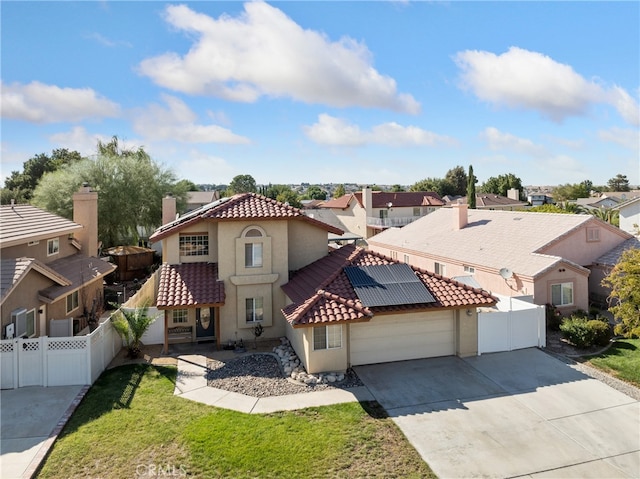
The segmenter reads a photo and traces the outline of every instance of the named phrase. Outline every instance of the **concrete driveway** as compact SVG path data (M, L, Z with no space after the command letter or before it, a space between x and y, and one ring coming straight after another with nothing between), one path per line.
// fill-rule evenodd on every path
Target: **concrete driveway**
M452 357L426 359L356 367L357 374L437 475L441 478L502 477L561 478L640 478L640 403L597 380L591 378L537 349L526 350L491 354L463 359Z

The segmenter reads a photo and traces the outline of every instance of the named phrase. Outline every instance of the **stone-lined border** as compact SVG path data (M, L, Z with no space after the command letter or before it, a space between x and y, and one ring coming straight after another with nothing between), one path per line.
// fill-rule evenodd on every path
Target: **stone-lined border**
M62 430L85 396L88 391L91 387L90 385L84 385L81 389L66 410L48 437L40 447L38 451L25 470L22 475L22 479L32 479L39 470Z

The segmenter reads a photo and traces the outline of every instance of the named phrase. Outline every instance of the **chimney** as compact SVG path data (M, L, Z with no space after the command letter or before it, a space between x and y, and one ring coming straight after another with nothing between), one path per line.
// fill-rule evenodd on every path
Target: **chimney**
M162 225L175 221L177 215L176 198L171 195L172 194L167 194L162 200Z
M464 228L468 223L468 205L465 203L457 203L452 205L452 208L454 216L453 221L453 230L460 230Z
M83 229L75 234L82 247L82 252L88 256L98 256L98 193L92 190L88 183L84 182L78 192L73 195L73 221L83 226Z
M519 190L515 188L512 188L507 191L507 197L510 199L517 201L519 201Z
M368 217L372 215L372 191L369 186L365 186L362 191L362 199L364 210L365 208L366 216Z

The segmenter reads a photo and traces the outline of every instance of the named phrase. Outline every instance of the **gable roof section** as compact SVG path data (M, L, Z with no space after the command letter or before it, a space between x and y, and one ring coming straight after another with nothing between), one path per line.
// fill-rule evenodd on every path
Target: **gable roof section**
M30 205L22 204L18 205L0 205L0 247L3 248L56 237L65 234L69 234L82 229L83 226L60 216L56 215Z
M223 198L186 214L156 230L150 237L150 241L157 241L178 232L188 226L201 221L235 221L252 219L259 220L279 220L288 219L305 221L313 225L335 234L343 234L342 230L309 217L305 215L303 211L280 202L254 193L242 193L229 198Z
M476 196L476 204L477 208L507 207L524 206L528 203L509 198L501 195L485 193L478 193ZM467 204L467 196L465 196L455 200Z
M224 304L225 298L224 282L218 279L218 269L216 263L186 263L175 265L164 263L161 268L156 306L160 309L174 309L198 306L202 307L211 306L218 306Z
M369 243L381 247L392 247L402 251L422 253L429 257L454 260L463 264L483 267L497 271L501 268L506 267L521 275L532 277L538 276L562 259L557 256L544 254L545 249L588 223L595 223L598 227L609 228L627 239L630 235L589 215L542 213L532 212L468 209L468 225L461 229L454 229L454 216L457 212L445 207L425 216L402 228L390 228L369 239Z
M64 285L60 284L51 286L41 291L40 296L42 300L49 303L58 300L63 297L87 284L99 279L114 271L116 266L106 261L96 257L92 257L76 254L71 256L65 257L48 264L49 267L59 275L67 279L69 283Z
M640 202L640 196L639 196L624 201L619 203L613 207L611 208L614 210L621 210L625 209L629 206Z
M368 321L374 314L407 311L472 307L493 305L497 300L485 291L467 286L447 278L411 267L420 281L433 296L434 301L427 303L377 306L367 307L363 305L344 269L351 266L395 265L400 263L382 255L348 244L300 270L282 288L293 303L282 310L285 317L294 327L303 327L323 323L351 322Z
M633 237L618 245L597 259L594 263L595 264L607 266L615 266L619 261L621 257L623 252L630 249L640 249L640 239Z
M22 257L13 259L3 259L0 264L0 305L10 295L21 281L27 276L30 271L36 271L48 278L53 282L61 286L69 286L71 282L48 266L33 258Z

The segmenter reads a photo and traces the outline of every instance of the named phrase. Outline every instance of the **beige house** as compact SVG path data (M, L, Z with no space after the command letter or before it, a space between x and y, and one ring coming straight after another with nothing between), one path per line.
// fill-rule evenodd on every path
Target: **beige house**
M590 298L589 276L596 260L628 239L631 235L590 215L579 215L469 209L462 203L449 209L441 209L401 229L389 229L368 240L370 249L418 267L480 287L493 293L513 297L528 297L537 305L552 303L565 313L577 309L588 310Z
M163 203L163 218L172 219L151 235L150 241L162 243L163 263L159 271L143 288L139 294L141 302L146 297L164 313L165 331L165 350L174 342L214 341L218 347L239 340L252 341L257 327L263 327L262 338L278 338L286 334L286 323L280 311L288 304L281 286L289 281L289 274L325 256L328 250L328 233L341 234L341 230L304 215L302 211L252 192L218 200L175 219L175 199L167 197Z
M392 227L402 227L430 213L443 206L444 202L436 192L391 192L373 191L366 186L361 192L349 193L339 198L326 201L317 206L322 209L330 209L351 234L366 239L385 229Z
M354 245L346 245L295 273L287 284L282 288L292 302L282 311L288 323L286 334L308 373L345 370L350 366L448 355L469 356L478 353L478 321L476 308L494 305L497 300L486 292L393 260L380 254L365 250Z
M74 318L73 332L77 333L87 327L89 316L103 306L103 277L114 270L115 266L98 258L97 219L97 193L85 185L73 196L74 208L74 222L26 204L0 205L0 251L1 259L0 312L2 323L2 338L12 337L36 337L49 335L50 319Z

